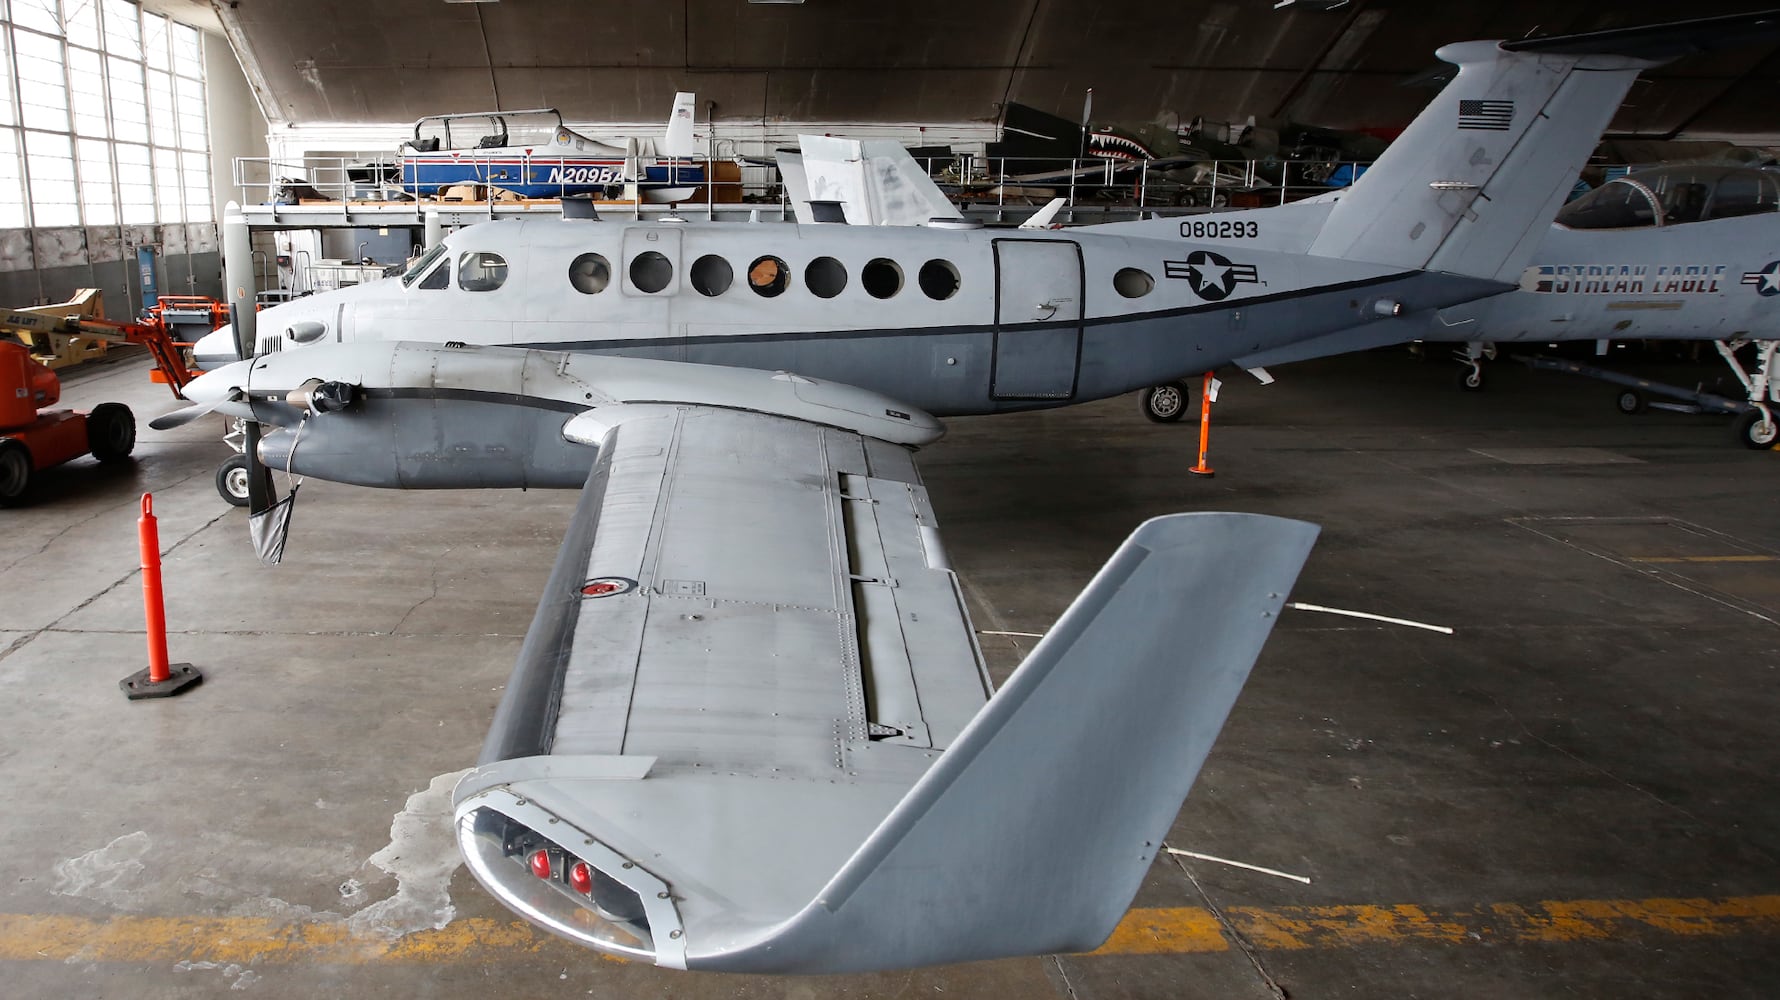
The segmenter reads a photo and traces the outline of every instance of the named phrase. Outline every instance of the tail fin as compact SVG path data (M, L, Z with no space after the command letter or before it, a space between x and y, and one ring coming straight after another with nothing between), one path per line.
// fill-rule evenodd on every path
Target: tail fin
M986 706L805 910L763 938L707 963L713 968L759 972L794 965L798 971L850 971L1094 948L1109 936L1131 901L1248 676L1318 531L1315 525L1260 515L1199 513L1151 519L1131 536Z
M689 157L697 153L694 142L693 131L695 112L695 93L677 91L658 151L659 155L671 157Z
M1440 271L1507 282L1516 280L1639 71L1680 56L1773 37L1780 28L1780 12L1768 11L1574 35L1501 42L1467 42L1444 46L1436 55L1460 68L1457 76L1338 202L1310 248L1313 254Z
M800 134L799 141L810 199L839 201L850 225L919 226L936 219L959 220L959 212L902 144L894 140L859 140Z
M1495 42L1466 42L1441 47L1437 56L1460 67L1457 76L1338 202L1308 251L1313 254L1508 281L1517 277L1638 72L1654 62L1610 55L1567 55L1508 51Z

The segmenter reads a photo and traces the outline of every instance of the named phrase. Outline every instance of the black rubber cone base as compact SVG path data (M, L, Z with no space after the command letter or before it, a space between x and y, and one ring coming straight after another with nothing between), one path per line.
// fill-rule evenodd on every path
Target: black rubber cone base
M120 686L129 700L137 700L170 697L201 683L203 678L201 673L189 663L174 663L169 666L170 677L166 680L158 683L149 681L149 668L145 668L120 681Z

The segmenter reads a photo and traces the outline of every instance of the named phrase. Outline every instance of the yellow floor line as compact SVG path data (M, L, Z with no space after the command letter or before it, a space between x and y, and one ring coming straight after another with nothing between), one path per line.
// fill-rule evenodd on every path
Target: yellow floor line
M1657 564L1708 563L1759 563L1780 562L1780 556L1757 554L1737 554L1733 555L1660 557L1628 557L1631 562Z
M351 935L342 923L288 923L256 918L150 917L123 915L106 918L0 913L0 960L102 962L209 962L257 965L304 963L357 965L376 962L501 963L551 950L559 958L596 956L516 920L466 919L391 941ZM1432 908L1409 904L1227 909L1224 916L1236 930L1260 950L1332 949L1418 943L1556 943L1669 936L1693 937L1780 933L1780 895L1704 899L1569 900ZM1226 951L1231 946L1214 915L1202 907L1133 909L1095 955L1189 954Z

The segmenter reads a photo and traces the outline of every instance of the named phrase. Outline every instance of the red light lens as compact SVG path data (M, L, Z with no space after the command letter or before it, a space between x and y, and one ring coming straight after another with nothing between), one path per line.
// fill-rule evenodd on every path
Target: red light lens
M592 877L591 870L585 862L577 862L569 868L568 879L570 886L577 891L584 894L590 893L592 886Z
M529 860L529 864L533 874L542 879L550 878L552 871L552 864L548 853L544 850L538 850L532 854Z

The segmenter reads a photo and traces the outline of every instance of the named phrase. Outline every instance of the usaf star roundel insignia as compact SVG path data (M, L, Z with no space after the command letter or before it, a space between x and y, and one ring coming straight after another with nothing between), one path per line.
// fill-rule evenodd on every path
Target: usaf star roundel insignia
M1194 294L1207 301L1219 301L1231 295L1239 283L1259 283L1257 268L1253 265L1235 264L1217 252L1197 250L1189 253L1185 261L1164 261L1164 272L1167 278L1182 278L1186 280Z
M1745 272L1742 277L1742 284L1754 286L1759 295L1766 297L1780 295L1780 260L1770 262L1758 271Z
M577 589L583 598L596 598L622 595L637 588L637 582L626 577L596 577L586 581Z

